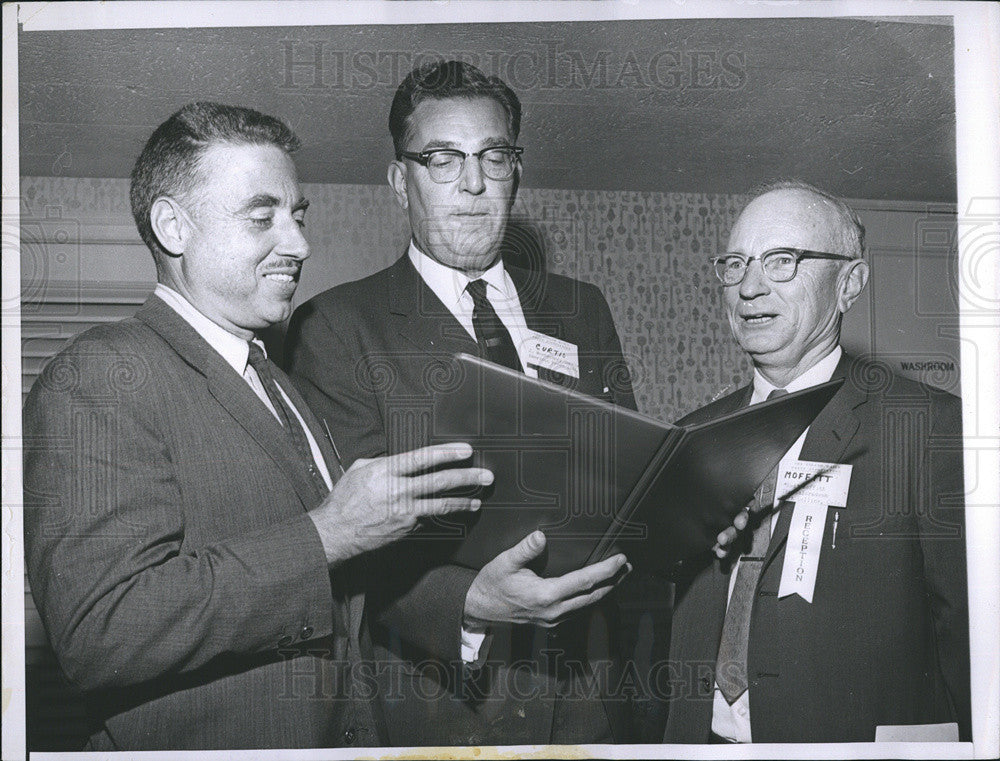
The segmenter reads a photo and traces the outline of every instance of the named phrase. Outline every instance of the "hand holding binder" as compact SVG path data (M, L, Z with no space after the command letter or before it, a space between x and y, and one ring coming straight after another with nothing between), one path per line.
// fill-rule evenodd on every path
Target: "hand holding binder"
M515 545L484 565L473 581L466 598L465 623L467 627L484 627L496 622L527 624L548 628L556 625L574 613L599 601L610 592L629 570L625 555L617 554L553 579L540 578L530 567L546 548L547 542L544 532L534 531Z

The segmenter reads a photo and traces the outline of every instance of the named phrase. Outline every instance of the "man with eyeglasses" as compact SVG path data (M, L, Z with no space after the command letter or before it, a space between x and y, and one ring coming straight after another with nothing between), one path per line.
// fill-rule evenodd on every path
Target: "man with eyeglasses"
M843 201L801 182L783 182L767 187L746 206L731 232L727 253L713 259L732 333L755 367L751 384L689 415L683 422L700 422L771 397L843 376L844 385L787 454L737 523L744 533L729 548L679 567L669 661L682 685L671 694L665 743L743 742L868 742L893 739L970 739L968 616L962 481L960 400L948 394L891 374L885 364L848 356L840 347L841 320L865 289L870 268L864 259L864 226ZM818 473L808 499L794 488L796 474Z
M410 224L411 239L404 255L394 265L365 279L331 289L295 310L286 341L289 370L315 412L330 423L345 462L408 448L429 436L424 418L433 400L435 382L450 373L450 357L457 352L474 353L529 375L541 377L634 409L635 403L610 308L596 286L505 264L500 253L521 174L520 103L507 85L465 63L452 60L413 70L399 86L388 117L397 158L388 167L388 181ZM535 531L477 572L444 563L422 545L419 552L400 547L370 562L374 576L368 604L381 700L393 745L592 743L625 740L625 699L608 697L620 664L614 656L617 611L604 599L628 568L620 554L556 579L539 578L530 564L545 551L545 535ZM555 366L531 347L557 347L576 357L569 365Z

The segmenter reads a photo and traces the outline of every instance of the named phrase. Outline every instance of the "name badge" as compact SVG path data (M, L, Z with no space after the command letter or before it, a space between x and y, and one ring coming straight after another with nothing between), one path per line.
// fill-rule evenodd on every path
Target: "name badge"
M779 599L795 593L810 604L813 599L827 512L830 507L845 508L853 465L800 461L780 463L777 493L781 499L792 501L795 505L789 528L778 594Z
M527 338L523 344L526 348L526 363L537 368L543 368L579 379L579 372L578 349L576 345L529 329Z
M798 505L807 502L829 506L846 507L852 469L853 465L796 460L782 462L779 466L779 477L776 492L780 499L794 502Z

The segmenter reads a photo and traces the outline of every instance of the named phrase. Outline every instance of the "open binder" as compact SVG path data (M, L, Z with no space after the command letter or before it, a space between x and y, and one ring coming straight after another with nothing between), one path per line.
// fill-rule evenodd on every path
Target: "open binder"
M407 541L417 541L446 561L478 569L537 528L547 535L547 551L535 569L541 576L559 576L622 550L635 566L666 575L677 561L710 549L717 535L750 500L756 488L828 402L843 381L836 380L745 408L698 426L675 426L466 354L455 355L448 382L438 389L428 423L431 443L465 441L473 446L475 464L492 469L495 483L481 494L484 505L479 512L435 518Z

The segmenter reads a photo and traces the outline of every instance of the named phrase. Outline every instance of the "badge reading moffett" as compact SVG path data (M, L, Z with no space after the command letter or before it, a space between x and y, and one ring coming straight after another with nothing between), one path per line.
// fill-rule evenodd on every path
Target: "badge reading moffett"
M781 499L794 502L795 506L790 523L778 595L779 599L797 593L807 602L812 603L828 507L845 508L849 489L852 465L804 461L781 462L777 492Z
M576 345L569 342L534 331L528 330L528 336L525 342L527 358L527 364L539 368L543 368L579 379L579 370L578 349Z

